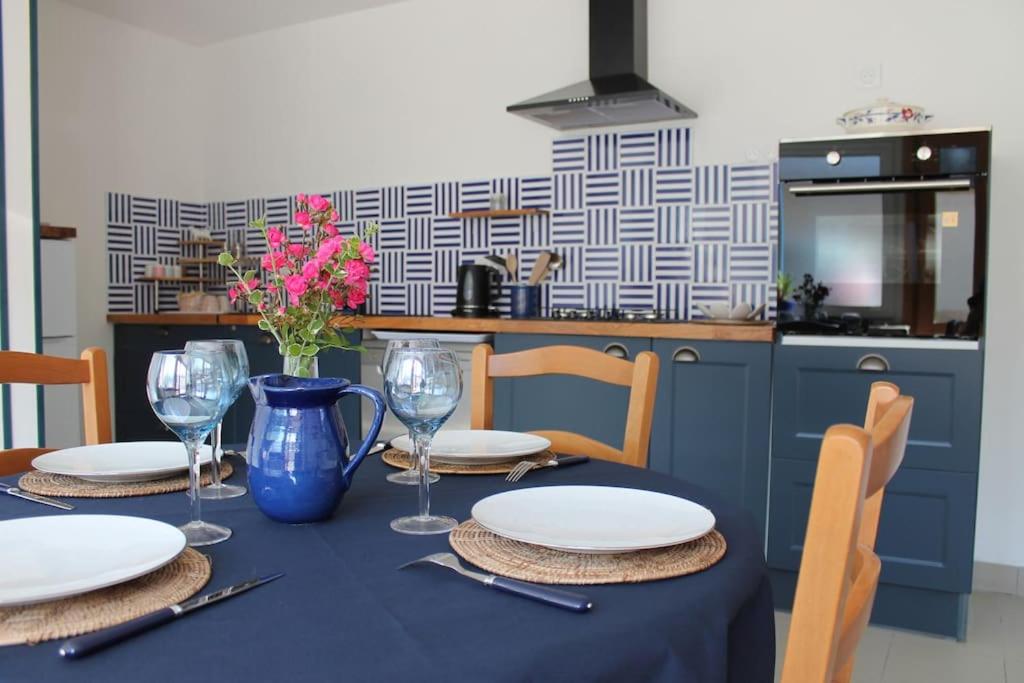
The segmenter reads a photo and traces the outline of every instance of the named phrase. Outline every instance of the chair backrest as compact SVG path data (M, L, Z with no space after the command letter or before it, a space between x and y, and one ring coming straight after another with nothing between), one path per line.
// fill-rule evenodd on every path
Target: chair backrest
M471 426L475 429L489 429L493 427L493 403L494 377L521 377L554 374L580 376L607 383L629 387L630 391L623 445L620 449L573 432L549 430L533 432L551 440L553 451L569 454L582 454L641 467L646 467L657 384L658 358L651 352L640 352L632 363L588 348L565 345L550 346L519 352L496 355L490 345L480 344L473 351L471 396L472 402Z
M0 384L12 384L16 383L50 385L82 384L82 389L85 441L87 445L109 443L112 438L106 354L101 348L91 347L83 351L79 360L13 351L0 351ZM31 458L43 451L36 449L17 449L0 453L0 474L11 474L28 469Z
M894 402L900 395L900 388L893 383L880 381L872 383L866 412L864 428L870 431L874 429L891 408ZM859 544L874 550L885 491L884 485L865 501L859 538ZM896 468L902 460L906 445L906 438L904 438L897 454L892 454L886 457L896 457ZM874 439L876 452L878 448L877 439ZM874 456L877 461L879 456Z
M883 489L901 463L911 417L913 398L898 395L890 404L871 431L850 425L834 425L826 433L820 452L781 680L785 683L825 683L849 680L856 647L869 620L881 565L874 550L858 543L865 500Z

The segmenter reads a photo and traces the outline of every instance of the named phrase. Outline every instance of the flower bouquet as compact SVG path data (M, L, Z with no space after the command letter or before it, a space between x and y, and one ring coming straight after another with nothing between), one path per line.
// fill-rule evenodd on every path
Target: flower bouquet
M302 230L300 240L290 240L284 227L267 227L265 217L252 221L249 226L259 229L267 244L267 253L260 259L260 270L243 270L241 261L226 250L219 255L218 263L231 271L236 281L227 293L233 304L240 298L254 306L260 317L259 328L273 335L284 360L284 373L307 378L316 375L316 358L321 351L328 348L363 350L361 346L352 344L331 324L331 320L346 309L354 310L366 300L371 265L375 259L374 249L363 239L378 230L375 224L368 225L363 235L341 236L336 226L339 216L331 202L322 196L297 194L294 221Z

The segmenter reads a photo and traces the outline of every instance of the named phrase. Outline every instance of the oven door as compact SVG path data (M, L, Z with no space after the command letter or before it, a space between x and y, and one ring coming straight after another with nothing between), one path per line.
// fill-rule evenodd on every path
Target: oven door
M829 293L815 315L819 317L859 319L867 334L900 332L912 336L943 335L977 337L980 332L985 261L985 176L937 179L785 183L782 195L781 270L791 275L797 286L807 274L829 288Z

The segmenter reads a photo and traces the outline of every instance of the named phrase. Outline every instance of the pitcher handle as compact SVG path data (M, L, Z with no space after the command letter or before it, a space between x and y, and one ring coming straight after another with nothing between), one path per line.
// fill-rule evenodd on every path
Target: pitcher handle
M384 399L380 392L362 385L352 384L341 390L338 396L339 400L343 395L350 393L358 394L373 401L375 414L368 433L365 437L364 442L345 468L342 475L347 481L375 443L381 429L386 410Z

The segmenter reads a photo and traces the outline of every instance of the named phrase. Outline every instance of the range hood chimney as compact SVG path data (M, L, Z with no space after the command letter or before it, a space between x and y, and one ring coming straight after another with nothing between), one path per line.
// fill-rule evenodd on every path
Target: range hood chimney
M589 36L590 40L589 79L507 107L507 111L559 130L652 122L665 120L695 118L697 113L647 82L647 0L590 0Z

